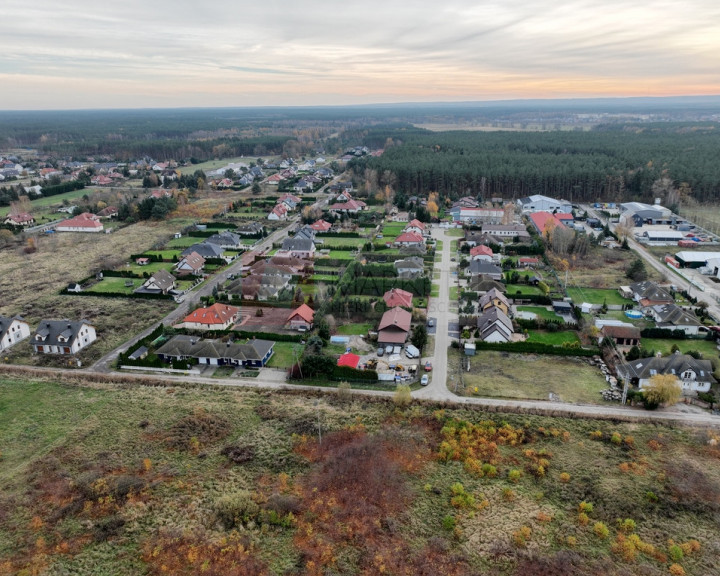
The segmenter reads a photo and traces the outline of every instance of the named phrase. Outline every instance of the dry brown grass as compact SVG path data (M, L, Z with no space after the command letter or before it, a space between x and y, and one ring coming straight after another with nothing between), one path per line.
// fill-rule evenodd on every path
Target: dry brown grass
M94 324L98 332L98 340L79 356L86 361L91 361L119 345L135 333L157 321L173 308L172 302L78 296L63 296L58 293L72 281L78 281L91 275L96 271L127 260L131 254L144 251L168 239L183 223L170 221L141 223L119 229L110 234L59 233L51 236L38 238L36 253L26 254L22 248L2 250L0 261L0 315L21 315L31 324L31 329L44 318L86 319ZM31 346L26 341L13 348L8 356L11 362L48 363L48 359L31 358Z
M601 289L615 289L620 285L626 285L629 281L625 273L631 262L638 258L634 252L625 250L598 248L592 248L585 258L570 261L569 283L577 286ZM645 266L648 272L648 280L660 280L660 274L649 266ZM550 256L551 263L555 265L557 270L561 270L554 258ZM558 272L559 277L563 278L563 272Z

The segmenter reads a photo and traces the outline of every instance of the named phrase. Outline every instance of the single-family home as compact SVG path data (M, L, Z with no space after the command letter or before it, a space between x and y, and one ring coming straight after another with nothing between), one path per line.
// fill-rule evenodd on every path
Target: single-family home
M190 274L198 276L202 274L204 266L206 261L205 258L196 252L192 252L185 256L174 266L179 275L185 275Z
M289 210L294 210L302 201L302 199L292 194L286 193L279 197L277 201L278 204L285 204Z
M101 218L108 219L116 218L119 213L118 208L114 206L108 206L97 212L97 216Z
M16 344L30 336L30 325L19 316L10 317L0 316L0 352L7 350Z
M287 205L283 204L276 204L270 212L267 217L268 220L275 221L286 220L288 211Z
M708 391L716 381L713 375L713 368L710 360L698 360L689 355L676 352L666 357L657 356L640 359L620 364L617 369L618 377L642 389L649 384L652 376L660 374L666 375L674 375L681 384L683 393L688 394Z
M510 342L514 333L511 320L499 307L491 306L478 317L477 326L481 340L487 342Z
M191 359L196 359L200 365L227 366L263 367L272 355L275 343L271 341L256 339L240 342L200 339L194 336L182 335L176 335L155 352L164 361L168 362Z
M30 226L34 224L34 217L30 214L25 212L23 213L11 213L5 218L4 223L9 225L23 227Z
M32 338L31 343L36 353L67 355L73 355L96 340L96 330L90 323L84 320L75 322L68 320L42 320Z
M492 262L494 258L494 254L491 248L485 245L479 245L471 248L470 251L470 256L471 260L479 260L487 262Z
M494 288L492 288L480 297L478 306L480 311L484 311L492 307L496 307L502 310L506 315L509 314L511 306L508 300L502 292Z
M539 235L545 237L549 234L556 228L566 228L565 224L558 219L555 214L550 213L548 212L541 211L537 212L534 212L529 215L529 220Z
M502 269L497 265L481 260L472 260L466 270L466 275L473 277L481 275L489 276L491 278L495 280L501 280L503 276Z
M670 304L674 303L674 298L670 293L653 282L649 281L635 283L630 285L629 288L632 293L632 298L643 307L648 307L665 304Z
M409 257L404 259L395 261L394 266L400 278L409 279L413 279L423 275L424 271L424 262L422 258L418 257Z
M356 200L352 200L342 203L337 203L333 204L328 208L330 211L342 213L355 214L362 211L366 208L366 203Z
M317 233L325 233L329 232L333 225L321 219L313 223L310 227Z
M378 343L381 345L401 345L405 343L409 335L412 317L410 312L400 307L395 307L385 312L382 317L378 329Z
M208 307L196 309L185 317L183 321L184 327L189 329L208 330L226 330L236 323L238 314L240 310L239 308L220 303L216 303Z
M235 233L241 236L256 236L262 234L264 230L264 227L262 223L257 221L253 221L241 225L236 228Z
M416 219L411 220L404 228L404 232L411 232L417 234L421 236L425 233L426 229L425 224Z
M412 309L413 305L413 294L405 290L397 288L393 288L385 292L383 299L388 308L399 307L409 308Z
M475 292L484 293L494 289L502 293L506 291L505 284L502 283L485 275L477 275L479 276L474 276L468 281L467 290Z
M304 225L297 230L292 238L300 239L315 240L315 230L309 225Z
M424 246L425 242L424 238L421 234L414 232L404 232L394 239L393 245L398 246Z
M90 213L82 213L82 214L61 222L54 228L58 232L99 232L103 231L104 227L98 216Z
M539 264L539 258L535 257L520 257L518 260L518 266L526 268L536 268Z
M287 320L287 324L291 330L308 331L313 328L314 312L307 304L303 304L291 312Z
M224 231L212 235L203 242L216 245L224 249L238 249L241 245L241 239L239 235L229 231Z
M278 250L277 255L284 256L290 256L298 258L313 258L316 250L313 240L305 238L296 238L294 237L285 239L280 250Z
M176 280L174 276L164 269L162 269L157 271L144 282L142 286L135 291L140 292L162 294L167 294L175 288Z
M277 173L268 177L265 181L267 183L271 185L279 185L279 183L285 179L281 174Z
M204 242L200 243L196 243L182 251L181 256L184 257L195 252L207 260L211 258L218 259L224 259L224 249L218 245Z
M700 331L702 325L695 314L672 303L673 304L660 304L649 307L649 311L656 323L656 327L661 329L682 330L687 335L697 335Z

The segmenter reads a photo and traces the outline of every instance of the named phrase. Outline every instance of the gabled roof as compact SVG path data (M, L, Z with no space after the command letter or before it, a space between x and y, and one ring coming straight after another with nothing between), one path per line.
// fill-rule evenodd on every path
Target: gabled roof
M175 277L167 271L163 269L159 269L145 282L145 285L152 283L156 285L160 289L164 291L171 289L176 281Z
M670 293L653 282L649 281L644 281L642 282L634 283L630 285L630 289L638 300L645 300L655 302L661 302L674 303L674 298Z
M640 359L618 365L618 373L628 379L636 378L641 379L648 379L655 374L672 374L679 377L684 371L691 370L696 374L697 381L715 383L711 360L699 360L688 355L677 352L665 357L652 357Z
M156 351L158 355L173 357L213 358L240 361L261 361L273 347L275 343L271 341L255 339L244 342L224 342L220 340L208 340L186 335L176 335Z
M414 257L411 257L400 260L394 261L394 267L397 269L412 269L421 271L424 270L424 264L421 258Z
M313 240L306 238L286 238L283 242L281 250L286 251L310 252L314 250L314 244Z
M506 288L504 284L486 275L478 275L471 278L468 284L468 289L478 292L486 292L495 289L500 292L504 292Z
M342 354L339 358L337 364L339 366L346 366L352 368L357 368L360 360L360 356L356 354L348 352L349 353Z
M412 318L411 313L399 306L385 312L381 319L378 330L384 330L390 328L401 330L405 332L409 332Z
M239 308L223 304L217 303L205 308L201 308L197 309L184 318L183 322L188 323L195 323L211 325L225 325L233 321L239 311Z
M470 248L470 256L487 256L492 257L494 253L493 253L492 249L485 245L481 245Z
M502 274L502 269L496 265L491 263L480 260L474 260L470 262L469 267L470 274L474 276L480 274L491 275L495 275Z
M600 330L603 335L610 338L633 339L641 340L641 333L640 329L634 326L616 325L604 325Z
M413 293L397 288L394 288L384 293L383 298L388 307L396 307L398 306L408 308L412 308Z
M184 250L181 254L184 257L194 252L206 259L209 258L222 258L224 252L223 248L217 245L203 242L203 243L194 244Z
M0 341L3 336L9 329L13 322L18 321L27 324L23 319L23 318L19 316L11 317L0 316Z
M201 270L205 263L205 259L201 255L196 252L192 252L183 258L176 266L176 268L180 268L181 265L185 264L193 270L197 271Z
M96 215L89 213L84 213L59 223L57 227L60 228L70 227L75 228L102 229L103 225L99 220L99 219Z
M235 246L239 245L241 240L238 234L228 231L224 231L213 235L207 238L204 242L221 246Z
M477 326L480 331L480 336L483 340L493 332L499 330L508 339L513 333L512 323L508 316L500 309L496 307L490 307L478 319Z
M292 320L293 318L297 316L308 323L312 323L314 316L314 310L306 304L302 304L301 306L291 312L288 318L288 321Z
M510 304L504 294L495 288L492 288L482 296L479 300L479 306L482 310L488 304L492 304L495 299L499 300L502 303L509 309L510 308Z
M405 228L406 229L410 227L416 227L422 230L425 230L425 224L416 219L414 219L408 223Z
M324 220L320 219L313 223L311 226L312 229L318 232L325 232L331 229L332 225Z
M668 324L676 326L700 326L701 324L697 317L691 312L685 310L674 304L663 304L652 306L653 313L656 317L659 324Z
M92 326L86 320L74 321L64 319L62 320L43 320L39 323L38 327L33 336L33 342L42 345L58 345L62 346L71 345L77 338L82 327L86 326Z
M424 244L425 240L420 234L413 232L404 232L395 239L393 243L413 243Z

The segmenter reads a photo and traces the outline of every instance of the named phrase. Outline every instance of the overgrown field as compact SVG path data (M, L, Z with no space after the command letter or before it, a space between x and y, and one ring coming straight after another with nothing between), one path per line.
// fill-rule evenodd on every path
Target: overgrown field
M0 574L93 575L128 574L293 575L475 575L612 575L717 574L720 551L720 439L705 431L682 430L658 426L524 416L414 405L401 410L390 402L337 395L311 397L246 390L144 387L108 383L82 387L4 377L0 379Z

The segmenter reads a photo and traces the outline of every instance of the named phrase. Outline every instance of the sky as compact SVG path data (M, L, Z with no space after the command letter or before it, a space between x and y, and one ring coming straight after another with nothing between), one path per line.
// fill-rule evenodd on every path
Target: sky
M720 3L716 0L476 0L371 0L335 2L328 0L126 0L119 2L88 0L3 0L0 18L0 109L43 109L327 105L403 102L429 102L548 98L705 95L720 94Z

